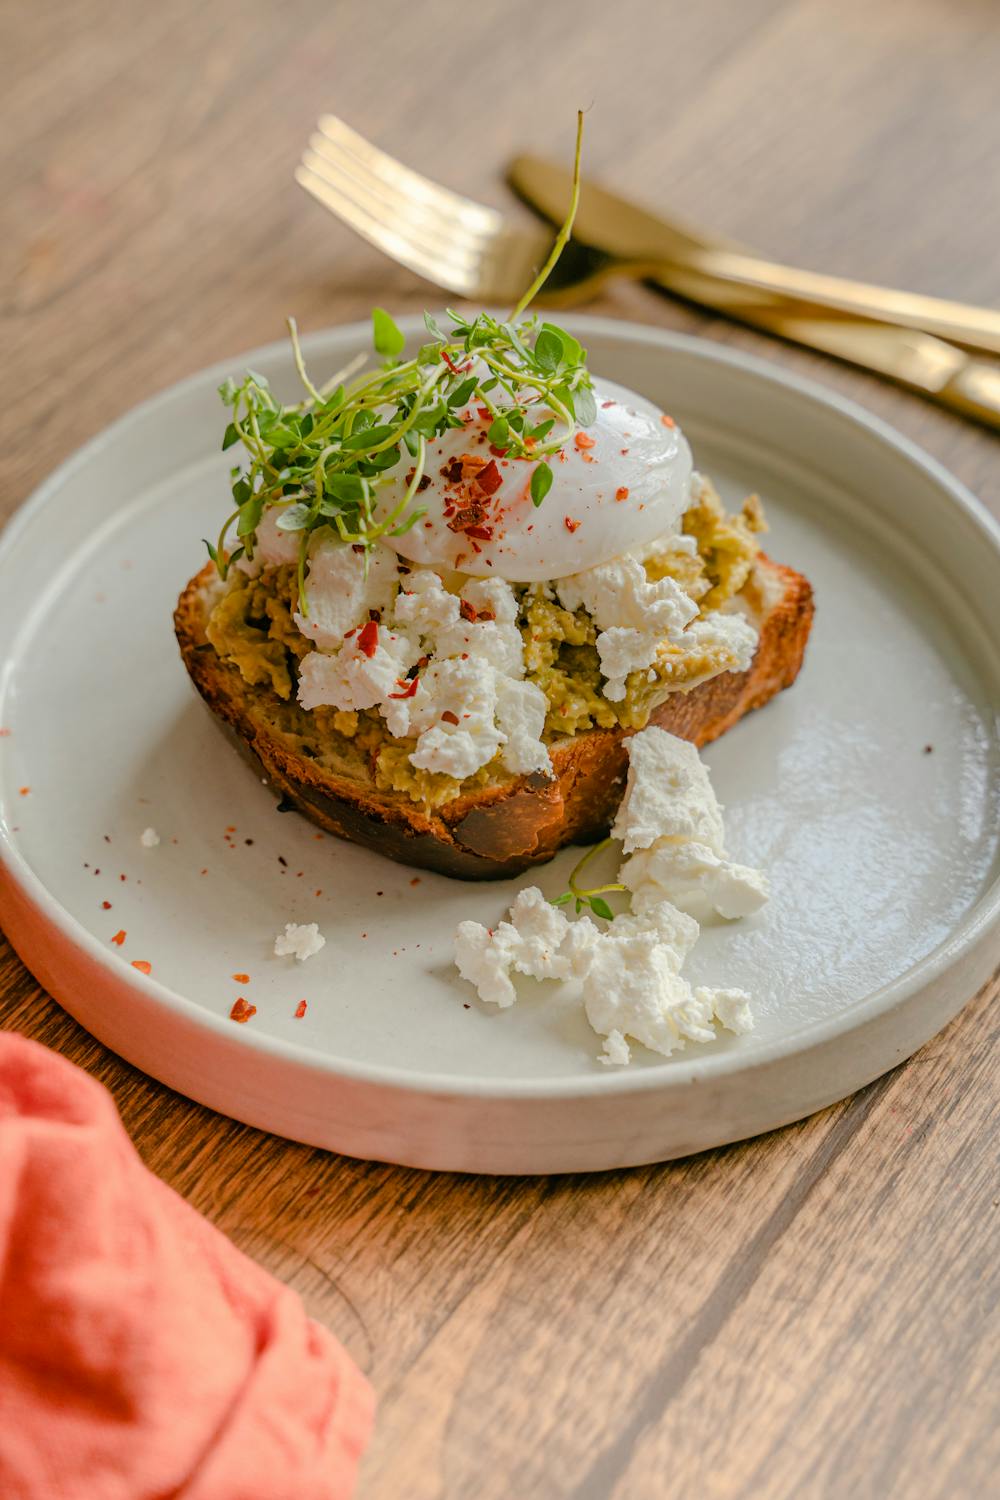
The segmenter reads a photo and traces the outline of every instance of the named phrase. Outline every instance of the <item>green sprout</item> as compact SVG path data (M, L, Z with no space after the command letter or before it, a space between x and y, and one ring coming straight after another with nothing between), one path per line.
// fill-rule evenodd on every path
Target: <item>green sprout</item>
M427 339L412 358L402 359L406 337L383 308L373 310L373 345L382 362L377 370L358 374L358 361L318 388L307 373L294 319L287 320L295 364L307 397L291 406L278 402L264 376L248 370L242 381L225 380L218 394L231 413L221 447L243 446L245 462L230 473L234 507L208 551L222 579L238 556L253 560L257 529L266 510L278 509L277 529L299 535L299 597L303 614L309 613L303 580L313 531L331 527L343 542L370 550L381 537L403 535L426 513L416 501L422 487L428 442L464 424L459 412L473 403L490 423L487 441L502 455L531 462L530 496L540 506L552 483L550 459L597 416L585 351L572 333L524 312L546 281L570 235L578 203L583 116L578 115L572 201L548 259L506 320L484 312L470 318L449 309L447 330L425 313ZM404 493L393 507L381 512L377 498L405 454L411 461ZM234 527L236 546L228 545Z
M608 837L594 845L584 854L574 867L569 877L567 890L550 903L558 907L574 902L577 915L587 906L598 916L610 921L614 919L614 913L603 897L605 893L626 891L627 887L622 882L613 882L589 888L579 886L579 876L588 863L601 852L612 844L612 838Z

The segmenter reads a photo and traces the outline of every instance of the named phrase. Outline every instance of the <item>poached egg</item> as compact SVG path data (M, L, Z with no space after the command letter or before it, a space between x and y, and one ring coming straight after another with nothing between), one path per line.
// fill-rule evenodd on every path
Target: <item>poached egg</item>
M461 411L463 425L427 442L422 487L412 503L426 511L404 534L383 539L401 557L417 565L518 582L546 581L577 574L676 530L689 501L692 461L689 445L674 421L648 400L610 381L593 379L597 419L562 448L542 461L550 465L553 483L541 504L534 506L529 489L537 460L511 458L490 445L487 434L492 418L473 402ZM380 492L376 515L382 517L402 500L413 468L408 457L398 465ZM548 414L540 403L531 409L533 421Z

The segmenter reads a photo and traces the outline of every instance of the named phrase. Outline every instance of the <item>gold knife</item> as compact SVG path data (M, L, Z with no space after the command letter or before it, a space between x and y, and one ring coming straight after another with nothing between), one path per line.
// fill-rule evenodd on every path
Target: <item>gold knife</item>
M766 293L820 305L841 313L918 328L983 352L1000 354L1000 310L884 287L767 261L732 240L708 235L680 221L665 220L593 183L584 181L573 232L576 240L628 260L661 260ZM518 156L507 171L510 184L536 211L557 224L562 222L571 193L572 175L559 165L531 155Z
M889 378L965 416L1000 428L1000 367L973 359L963 350L928 331L870 317L859 317L830 305L738 280L723 278L700 269L705 257L719 245L731 246L732 242L708 239L690 226L667 222L593 184L584 183L573 236L583 243L633 263L638 260L648 263L648 278L674 293L773 334L842 359ZM565 169L525 155L514 160L507 177L520 196L545 217L561 223L572 181Z

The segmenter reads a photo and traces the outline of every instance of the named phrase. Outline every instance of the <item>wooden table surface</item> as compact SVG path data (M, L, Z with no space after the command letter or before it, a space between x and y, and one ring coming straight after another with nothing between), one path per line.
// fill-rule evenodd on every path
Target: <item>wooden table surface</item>
M402 312L439 299L326 217L291 181L291 167L316 115L330 107L392 151L456 187L502 205L501 167L516 147L570 150L574 107L589 104L587 167L633 192L798 263L988 303L1000 300L1000 12L986 0L683 0L452 5L433 0L157 0L5 0L0 184L6 229L0 244L5 518L58 461L133 403L202 366L279 336L288 311L307 329L366 314L374 300ZM131 1069L79 1030L0 944L2 1022L59 1049L107 1083L145 1160L246 1250L296 1289L371 1375L381 1399L377 1430L361 1474L360 1500L511 1500L515 1497L948 1497L986 1495L1000 1466L997 1373L997 1078L988 992L909 1062L842 1104L775 1135L671 1165L574 1179L477 1181L334 1158L245 1128L186 1101ZM872 379L681 307L640 287L617 287L599 309L736 343L849 392L920 442L1000 511L999 439Z

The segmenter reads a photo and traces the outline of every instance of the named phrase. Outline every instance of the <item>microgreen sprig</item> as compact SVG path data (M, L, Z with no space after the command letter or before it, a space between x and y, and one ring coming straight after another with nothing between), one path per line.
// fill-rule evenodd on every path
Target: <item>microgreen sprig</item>
M253 559L257 529L266 510L277 508L276 528L299 535L300 608L308 613L303 581L311 534L320 527L330 527L342 541L369 549L383 536L400 536L426 513L415 501L420 491L429 443L449 430L464 426L463 414L471 405L488 424L488 442L501 456L533 463L529 489L534 505L541 505L553 481L547 461L597 416L585 351L572 333L524 312L551 272L571 232L578 199L583 116L578 116L572 203L549 258L506 320L483 311L472 318L449 309L447 330L425 313L427 338L412 358L404 359L405 337L385 309L373 311L373 345L382 362L377 370L358 374L356 364L320 388L307 372L294 319L288 321L294 361L307 397L292 405L278 401L264 376L249 370L241 381L226 380L218 392L230 413L222 449L242 444L245 464L230 471L234 508L208 552L223 579L237 557ZM379 505L380 490L399 479L394 470L409 459L403 495L389 507ZM237 546L228 545L234 526Z
M613 882L589 888L581 887L578 882L581 872L592 859L612 844L613 840L609 836L591 847L576 864L569 877L567 890L550 903L558 907L574 902L577 915L587 906L597 915L607 920L613 920L614 914L608 903L602 898L605 893L626 891L627 887L622 882Z

